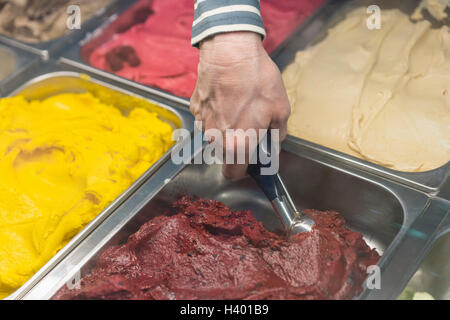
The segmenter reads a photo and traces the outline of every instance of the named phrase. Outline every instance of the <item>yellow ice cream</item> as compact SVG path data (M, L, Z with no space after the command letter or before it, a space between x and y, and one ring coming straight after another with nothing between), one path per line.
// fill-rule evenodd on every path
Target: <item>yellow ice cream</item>
M350 12L344 20L331 29L323 41L304 51L298 52L294 63L287 67L282 74L292 107L292 114L288 123L288 132L293 135L376 163L396 170L407 171L426 171L442 166L450 160L450 28L445 26L433 30L428 21L412 22L408 16L398 10L381 10L381 29L369 30L366 24L368 16L364 7Z
M142 108L133 109L126 117L117 108L102 102L89 93L81 94L60 94L41 101L27 101L21 96L0 99L0 298L6 297L25 282L78 232L129 186L171 147L172 126L158 118L157 114Z

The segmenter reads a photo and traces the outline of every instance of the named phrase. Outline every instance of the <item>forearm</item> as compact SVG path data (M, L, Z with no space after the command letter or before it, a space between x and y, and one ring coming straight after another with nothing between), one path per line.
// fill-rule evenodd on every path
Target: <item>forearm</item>
M191 43L194 46L198 46L201 41L215 34L238 31L251 31L265 37L264 25L260 13L260 0L195 0L195 10Z

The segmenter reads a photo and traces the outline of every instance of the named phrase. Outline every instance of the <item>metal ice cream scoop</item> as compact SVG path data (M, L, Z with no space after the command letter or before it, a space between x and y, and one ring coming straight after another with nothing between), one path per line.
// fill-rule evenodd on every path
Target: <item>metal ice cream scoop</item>
M267 164L262 164L260 160L260 151L269 159L271 159L271 136L268 130L266 138L261 141L256 151L257 159L257 163L249 165L247 172L255 181L267 197L271 202L274 210L279 217L288 236L302 232L310 232L315 222L309 217L298 211L278 173L271 175L261 175L261 168L270 168L270 162Z

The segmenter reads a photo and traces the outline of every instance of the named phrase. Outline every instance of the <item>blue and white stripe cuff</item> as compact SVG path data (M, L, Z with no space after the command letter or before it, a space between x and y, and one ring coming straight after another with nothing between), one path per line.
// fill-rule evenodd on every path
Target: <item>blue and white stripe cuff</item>
M266 35L263 22L260 11L260 0L196 0L194 6L195 10L191 42L192 46L197 46L204 39L215 34L220 33L238 31L251 31L259 34L264 38Z

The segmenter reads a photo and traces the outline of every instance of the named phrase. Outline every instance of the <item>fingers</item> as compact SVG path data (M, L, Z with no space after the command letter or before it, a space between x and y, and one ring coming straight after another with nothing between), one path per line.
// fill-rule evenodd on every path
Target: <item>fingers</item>
M224 149L224 156L228 150L228 152L233 152L234 155L233 164L225 163L222 168L223 175L230 180L237 180L246 176L249 161L254 152L255 152L257 143L265 137L260 137L257 129L264 128L275 129L279 129L279 140L280 144L287 136L287 124L290 113L290 107L288 99L283 89L280 93L282 98L273 110L270 125L257 121L255 121L257 117L255 115L250 119L242 118L241 126L237 127L250 127L251 129L255 129L256 138L252 139L248 136L249 132L244 132L244 135L240 134L235 135L234 139L225 140ZM242 152L244 152L245 156L242 156ZM240 159L239 157L239 153L241 153Z
M239 180L245 177L247 173L248 164L240 164L242 165L236 164L231 165L225 164L223 164L222 169L222 173L224 177L228 180L235 181Z
M199 113L200 109L200 100L198 91L196 85L196 87L190 100L190 103L189 108L191 113L195 118L198 113Z
M225 178L233 181L241 179L245 177L249 161L249 139L244 135L236 133L232 135L225 135L224 138L223 153L224 151L224 163L222 167L222 172ZM257 143L257 138L255 137L253 144Z
M214 135L210 137L207 131L213 129L217 129L217 127L215 123L214 116L212 112L204 112L202 118L202 125L203 129L205 132L205 138L207 139L208 143L210 143L214 141Z
M279 91L281 97L275 109L273 110L271 123L269 128L275 129L279 129L279 137L281 142L286 138L287 134L287 125L291 110L290 104L285 90L283 85L281 83L281 87Z
M290 112L286 111L286 107L281 105L280 109L282 108L283 111L280 111L280 114L273 118L270 125L270 129L278 129L279 131L279 138L281 143L286 137L287 135L287 124Z
M194 116L195 120L195 124L199 130L205 131L205 118L204 116L205 112L205 108L202 108L202 103L199 92L198 87L198 82L197 85L190 100L190 103L189 108L192 115Z

